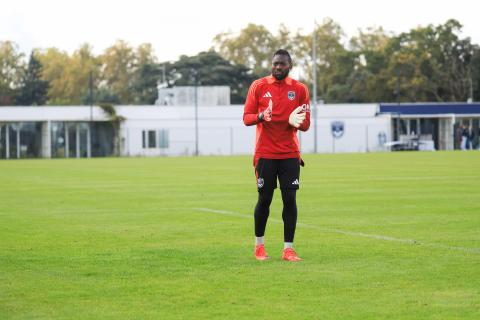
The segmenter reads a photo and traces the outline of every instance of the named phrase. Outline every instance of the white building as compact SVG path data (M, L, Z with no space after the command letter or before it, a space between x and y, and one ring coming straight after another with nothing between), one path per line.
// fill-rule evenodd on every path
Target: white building
M155 103L155 105L168 106L191 106L195 105L195 98L197 101L197 105L202 106L221 106L230 105L230 86L178 86L170 88L159 85L158 88L158 98Z
M243 106L237 105L221 106L129 106L116 106L116 114L125 118L119 125L118 135L108 116L99 107L73 106L19 107L0 107L0 158L70 157L111 156L118 152L121 156L161 156L192 155L197 152L201 155L221 155L252 154L254 149L255 126L247 127L243 124ZM310 131L298 133L302 153L369 152L387 151L383 144L388 141L399 140L412 134L431 140L431 146L441 150L458 148L456 132L460 125L470 126L478 134L480 114L480 104L450 105L391 105L369 104L338 104L334 105L319 105L315 116L313 111Z

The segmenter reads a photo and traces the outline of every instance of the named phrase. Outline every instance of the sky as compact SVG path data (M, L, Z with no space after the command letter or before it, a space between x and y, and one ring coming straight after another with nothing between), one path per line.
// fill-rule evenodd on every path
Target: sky
M276 33L281 23L293 31L311 32L315 21L320 22L327 17L331 18L341 26L349 38L356 35L359 29L365 30L369 27L383 27L386 31L398 34L419 26L444 24L448 19L454 18L464 25L461 37L470 37L474 43L480 44L480 20L474 7L475 0L404 0L400 1L382 0L296 0L292 1L252 0L231 1L225 0L114 0L3 0L0 9L0 41L12 41L17 43L21 52L28 53L34 48L43 48L54 47L72 53L84 43L92 44L95 54L100 54L117 40L121 39L136 47L142 43L152 43L159 62L176 60L181 55L194 55L211 47L213 38L218 34L224 32L238 32L250 23L261 24L268 28L272 33Z

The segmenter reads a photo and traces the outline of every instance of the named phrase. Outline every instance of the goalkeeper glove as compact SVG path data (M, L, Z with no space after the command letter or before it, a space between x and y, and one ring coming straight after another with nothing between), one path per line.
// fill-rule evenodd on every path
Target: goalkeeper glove
M258 115L258 120L261 121L267 121L267 122L272 120L272 106L273 104L271 99L269 102L268 108L266 108L262 113L261 111Z
M299 106L290 114L289 119L289 124L294 127L297 128L302 124L305 119L306 115L306 114L304 111L302 106Z

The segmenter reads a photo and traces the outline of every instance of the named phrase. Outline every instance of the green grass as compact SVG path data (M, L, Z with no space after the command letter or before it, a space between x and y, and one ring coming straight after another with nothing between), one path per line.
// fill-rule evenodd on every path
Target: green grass
M306 165L301 174L301 188L298 194L299 220L296 237L296 250L305 260L300 263L287 263L280 260L282 246L281 199L276 192L266 233L267 249L273 259L258 263L253 257L253 208L257 197L251 157L156 158L0 161L0 319L480 319L480 152L437 152L432 153L408 153L305 155ZM226 214L203 211L194 208L225 211Z

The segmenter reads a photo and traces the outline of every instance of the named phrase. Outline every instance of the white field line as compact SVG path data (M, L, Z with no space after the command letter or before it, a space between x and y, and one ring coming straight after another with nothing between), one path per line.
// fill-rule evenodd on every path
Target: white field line
M451 246L433 243L429 243L412 239L405 239L387 236L357 232L349 231L333 228L326 228L304 223L297 223L297 227L301 227L305 228L314 229L324 232L335 233L351 236L358 237L362 237L386 241L398 242L407 244L418 245L435 248L453 250L465 252L470 253L480 254L480 248L471 248L455 246ZM194 210L204 212L237 217L249 219L253 219L253 216L230 211L212 209L208 208L193 208ZM268 220L275 223L279 223L283 224L282 220L273 218L269 218Z

